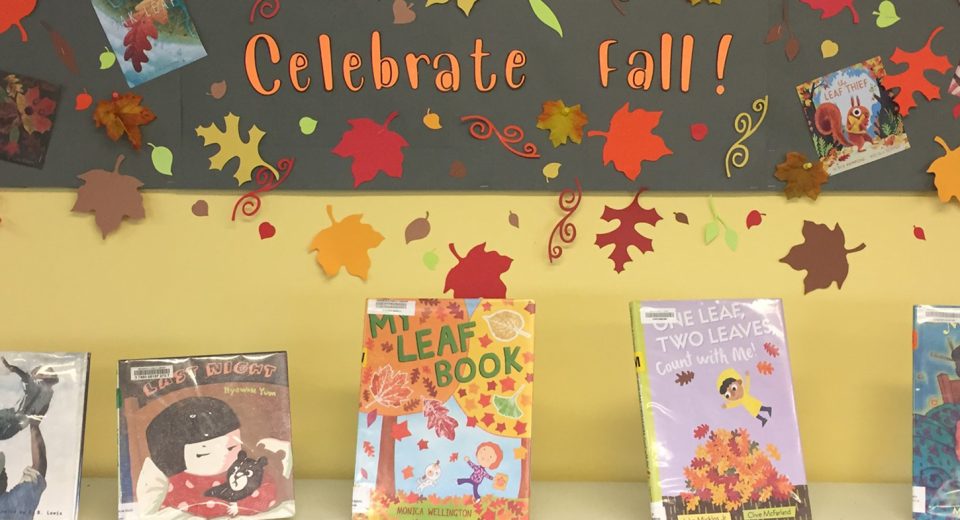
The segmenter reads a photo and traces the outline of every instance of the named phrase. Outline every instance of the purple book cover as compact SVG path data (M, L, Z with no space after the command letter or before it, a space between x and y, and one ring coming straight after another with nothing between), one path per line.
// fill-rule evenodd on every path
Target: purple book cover
M630 305L650 480L653 519L688 520L696 519L737 520L765 518L811 520L812 515L800 442L781 300L721 300L636 302Z

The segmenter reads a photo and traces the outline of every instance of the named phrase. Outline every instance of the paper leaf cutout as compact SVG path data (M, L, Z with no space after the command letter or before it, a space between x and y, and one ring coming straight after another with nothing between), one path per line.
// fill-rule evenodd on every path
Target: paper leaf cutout
M424 239L430 234L431 228L429 220L429 212L426 212L425 217L415 219L409 223L405 230L405 241L408 244L414 241Z
M422 262L427 269L431 271L435 270L439 263L439 255L434 251L432 250L425 253L422 258Z
M579 104L568 108L561 100L543 102L542 111L538 118L537 129L548 130L551 142L555 148L570 141L581 145L583 134L583 127L588 123L588 116L583 113Z
M79 71L74 52L71 45L67 41L61 34L45 21L41 21L41 25L47 30L55 51L60 59L72 74L78 75Z
M141 72L144 64L150 61L145 53L153 48L150 39L158 40L158 32L153 17L144 15L144 12L136 11L134 15L124 18L123 26L128 29L122 43L125 47L124 60L129 61L136 72ZM165 6L162 13L166 14Z
M449 172L449 176L454 178L461 179L467 176L468 172L465 164L461 161L452 161Z
M635 227L639 224L646 224L654 227L662 218L655 209L645 209L639 205L639 196L646 190L641 188L629 205L621 209L614 209L607 205L600 219L609 222L619 220L619 226L612 231L596 235L595 244L602 249L611 244L615 246L609 257L614 263L614 270L619 273L624 271L626 263L633 261L628 248L635 247L643 254L654 251L652 240L639 233Z
M785 162L777 165L775 175L777 179L786 183L784 193L788 199L799 198L803 196L816 200L821 192L821 185L829 181L829 175L824 168L822 161L811 162L802 154L795 152L788 152Z
M224 118L224 127L222 131L213 122L208 126L199 126L195 129L197 136L202 138L204 146L219 145L219 151L210 158L210 169L220 171L234 158L239 159L239 165L233 175L239 186L250 181L255 170L262 167L271 171L279 179L279 174L276 169L261 157L259 149L260 142L267 135L255 125L251 125L248 132L248 141L244 141L240 134L240 118L232 113L228 113Z
M512 227L517 228L519 229L520 225L519 218L519 216L515 213L511 211L510 212L508 216L508 222Z
M794 246L785 257L779 260L796 270L806 270L807 274L804 280L805 295L817 289L825 289L835 282L840 289L848 275L849 267L847 255L864 250L867 246L863 243L851 250L846 249L846 242L843 230L838 223L832 230L826 225L805 221L802 232L805 241L801 244Z
M935 141L944 149L945 155L933 161L929 167L927 172L935 175L935 185L938 191L938 195L941 202L946 203L955 197L960 202L960 146L956 149L950 149L949 145L939 136L935 136Z
M461 11L468 16L472 13L471 12L477 1L478 0L457 0L456 4ZM427 0L425 5L428 7L432 5L439 4L447 4L450 0Z
M538 19L548 27L552 29L562 37L563 37L563 31L559 21L552 9L542 0L529 0L530 5Z
M454 298L505 298L507 290L506 286L500 277L509 270L513 262L512 258L500 254L496 251L486 251L486 243L479 244L473 247L464 258L459 255L453 243L450 243L449 248L459 263L448 272L445 282L444 293L452 290Z
M84 88L83 92L77 94L75 100L75 111L84 111L88 109L93 103L93 98Z
M118 229L124 218L139 219L145 218L142 195L138 189L144 185L137 178L119 173L119 168L124 159L122 154L117 158L113 172L98 169L90 170L78 176L85 183L77 190L77 199L71 211L81 213L95 213L95 221L104 239L111 233Z
M907 65L908 69L899 74L889 75L881 82L887 90L898 90L893 99L900 107L900 113L905 116L917 105L915 98L916 93L922 94L929 101L940 99L941 95L940 87L930 82L925 76L926 71L933 71L944 74L950 70L952 65L946 56L934 54L931 47L934 38L945 28L940 26L933 30L924 47L915 52L907 52L897 47L890 59L894 63L900 65Z
M925 231L922 227L917 226L913 226L913 233L916 239L924 241L926 240L926 236Z
M198 217L204 217L208 216L209 212L209 206L207 201L201 199L196 201L191 207L192 214Z
M346 267L348 273L366 281L371 264L368 251L382 243L384 237L368 224L362 223L362 214L351 215L338 222L334 219L332 205L326 205L326 211L332 225L318 233L312 241L309 251L317 251L316 260L328 277L334 277L342 267Z
M854 6L854 0L800 0L805 4L811 7L812 9L821 11L821 19L826 19L834 17L841 13L844 9L848 9L851 13L853 18L853 23L859 24L859 15Z
M886 28L892 26L901 20L897 12L895 4L890 0L884 0L878 5L878 10L872 13L877 16L876 25L880 28Z
M211 97L216 100L222 99L226 94L228 89L228 85L226 81L222 80L211 84L208 94Z
M739 236L737 232L724 221L717 211L712 196L708 198L708 205L711 213L712 219L704 228L704 241L707 246L719 237L722 228L724 232L724 240L729 249L734 252L737 250L739 242Z
M748 215L746 219L746 226L748 230L752 228L760 225L763 221L764 214L757 210L752 210Z
M423 116L422 121L425 127L431 130L439 130L443 128L441 120L440 115L434 112L431 112L430 108L427 108L427 113Z
M142 144L142 136L140 127L150 123L156 119L156 115L147 107L141 105L142 97L132 93L121 95L115 95L109 100L100 101L95 109L93 117L97 127L105 126L108 137L115 142L122 136L126 135L136 151L140 149Z
M171 150L164 146L157 146L151 143L147 144L152 148L151 159L155 169L159 173L170 176L173 175L172 168L173 158L173 154Z
M103 48L105 49L99 56L99 62L101 70L105 70L111 67L116 63L117 57L113 51L106 47Z
M416 20L416 14L412 8L414 4L410 3L408 4L406 0L394 0L392 8L394 16L394 24L409 24Z
M367 118L348 120L351 129L344 133L341 140L332 152L341 157L353 157L352 172L354 179L354 188L375 178L380 171L391 177L400 178L403 174L404 148L409 147L409 143L400 135L387 128L398 113L393 111L381 125L371 119Z
M27 42L29 38L27 33L22 24L22 20L28 16L35 10L37 0L6 0L0 10L0 34L4 33L12 27L17 27L20 32L22 42Z
M369 387L372 396L372 400L382 406L392 408L399 408L405 400L409 398L413 393L413 389L407 384L407 374L399 370L395 371L393 367L387 364L380 367L373 375Z
M528 338L532 336L524 330L525 325L525 321L523 317L520 313L508 309L504 309L489 315L484 315L483 318L487 323L492 337L498 341L504 343L509 342L520 336Z
M629 179L634 180L640 175L643 161L654 162L665 156L673 154L662 138L652 133L660 122L662 112L648 112L642 109L631 111L627 102L611 119L608 132L594 131L587 132L589 137L606 137L603 155L604 166L614 162L614 167Z
M258 232L261 240L265 240L274 237L276 234L276 228L269 222L262 222L258 227Z

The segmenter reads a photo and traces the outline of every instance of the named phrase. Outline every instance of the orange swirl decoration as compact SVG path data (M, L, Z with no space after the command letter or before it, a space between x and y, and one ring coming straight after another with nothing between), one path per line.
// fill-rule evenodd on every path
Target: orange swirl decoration
M551 265L555 259L559 259L563 254L564 250L561 244L554 244L555 239L559 239L562 244L571 244L575 241L577 234L576 226L569 220L579 207L582 197L582 188L579 179L575 177L576 191L568 188L562 191L559 198L559 207L566 214L557 224L551 233L548 245L548 258Z
M277 162L277 171L281 173L278 179L269 168L263 167L258 168L254 174L254 181L259 186L257 189L247 193L238 199L234 206L231 221L236 221L238 209L245 217L252 217L258 213L262 204L260 194L266 193L272 191L282 184L288 177L292 171L295 162L295 158L284 158Z
M257 15L264 19L270 19L274 17L278 14L281 7L280 0L256 0L251 8L249 20L250 24L254 24Z
M516 125L509 125L504 127L502 131L497 129L490 120L485 117L478 115L470 115L461 117L461 122L471 122L469 129L470 135L476 139L484 141L488 140L495 135L503 146L512 153L520 157L530 159L535 159L540 158L537 146L531 142L527 142L522 145L522 151L511 146L520 143L524 140L525 136L523 129Z

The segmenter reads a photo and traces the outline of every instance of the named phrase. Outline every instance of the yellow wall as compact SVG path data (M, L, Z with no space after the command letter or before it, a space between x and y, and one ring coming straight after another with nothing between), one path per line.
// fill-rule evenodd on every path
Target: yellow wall
M709 211L704 196L648 196L666 219L651 233L657 252L641 257L619 276L593 242L595 234L611 228L599 219L605 203L623 206L630 195L587 195L575 219L581 234L575 246L552 268L545 259L546 240L559 214L554 196L473 195L383 196L278 195L267 197L262 215L278 227L277 237L260 242L255 223L229 223L234 196L149 192L146 197L148 220L124 226L103 242L90 216L71 214L72 193L0 191L0 349L90 350L93 358L85 463L86 475L105 476L116 471L114 389L117 358L289 349L298 476L350 478L353 466L362 304L367 296L439 296L452 259L445 247L454 239L462 252L482 240L516 260L506 279L510 295L538 300L537 372L534 479L645 479L627 305L631 299L783 296L808 470L812 481L906 481L910 475L911 304L958 302L956 237L960 206L941 206L933 196L824 196L819 202L786 202L779 196L717 197L718 211L742 231L741 250L732 254L721 244L705 247L700 236ZM802 276L777 260L799 241L804 218L831 224L841 221L851 247L866 241L868 249L853 256L846 288L802 294ZM332 202L338 217L359 212L388 238L373 254L369 283L344 274L327 280L306 250L314 234L329 224L323 207ZM429 209L434 232L427 240L405 246L402 236L406 223ZM754 207L769 215L762 227L744 231L743 218ZM420 260L423 252L435 247L443 260L436 272L426 271ZM199 197L210 201L210 218L194 218L189 207ZM912 237L912 224L924 225L929 240L921 243ZM674 210L688 213L693 224L685 227L672 220ZM520 231L506 224L509 210L520 214Z

